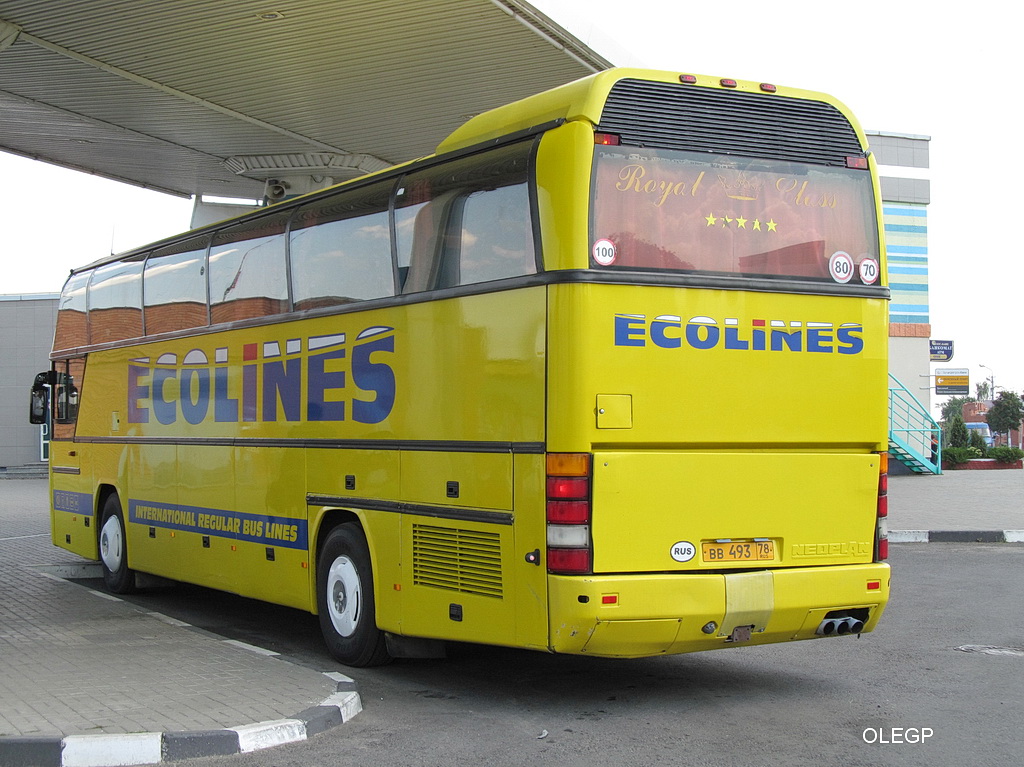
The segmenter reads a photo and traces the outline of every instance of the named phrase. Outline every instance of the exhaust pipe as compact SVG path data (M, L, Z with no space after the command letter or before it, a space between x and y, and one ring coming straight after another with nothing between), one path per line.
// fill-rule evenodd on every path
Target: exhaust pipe
M864 630L864 621L853 617L841 617L839 618L827 618L820 623L815 633L821 636L845 635L850 633L859 634Z

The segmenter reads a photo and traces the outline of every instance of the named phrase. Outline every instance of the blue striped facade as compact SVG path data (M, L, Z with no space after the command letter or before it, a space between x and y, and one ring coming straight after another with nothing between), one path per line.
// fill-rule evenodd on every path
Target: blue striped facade
M892 299L890 305L890 323L929 323L928 289L927 228L927 212L924 205L886 202L883 206L883 218L888 265L888 276Z

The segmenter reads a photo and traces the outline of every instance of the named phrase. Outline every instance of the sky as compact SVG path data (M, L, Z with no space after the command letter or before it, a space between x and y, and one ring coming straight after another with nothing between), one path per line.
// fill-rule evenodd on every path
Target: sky
M865 129L930 137L932 202L929 208L929 298L932 338L954 341L954 359L936 366L970 369L971 385L992 375L999 390L1024 391L1024 351L1018 341L1024 295L1024 253L1014 234L1020 224L1015 167L1009 161L1010 127L1015 125L1019 39L1024 13L1019 5L978 0L964 7L898 0L851 3L733 0L728 3L587 0L532 0L535 6L615 64L768 82L830 93L851 108ZM70 268L187 229L192 202L0 153L0 169L7 183L0 187L0 213L6 268L0 293L58 292Z

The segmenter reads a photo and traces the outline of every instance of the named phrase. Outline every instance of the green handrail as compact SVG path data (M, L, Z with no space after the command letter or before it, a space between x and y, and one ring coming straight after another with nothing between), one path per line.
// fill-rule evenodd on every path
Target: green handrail
M889 403L890 431L890 452L915 471L922 472L926 471L937 474L941 473L942 459L941 428L928 411L912 393L894 376L890 372Z

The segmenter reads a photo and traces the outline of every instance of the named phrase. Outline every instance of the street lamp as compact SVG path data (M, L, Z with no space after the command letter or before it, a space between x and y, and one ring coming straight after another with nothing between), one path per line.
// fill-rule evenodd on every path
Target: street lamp
M979 363L979 367L989 370L990 374L989 380L990 386L990 395L993 402L995 401L996 397L994 378L994 371L989 367ZM1006 434L1006 444L1010 446L1010 433L1009 430Z
M990 374L989 378L990 388L989 392L990 394L990 398L994 401L996 396L994 380L994 371L987 366L979 363L979 367L989 370Z

